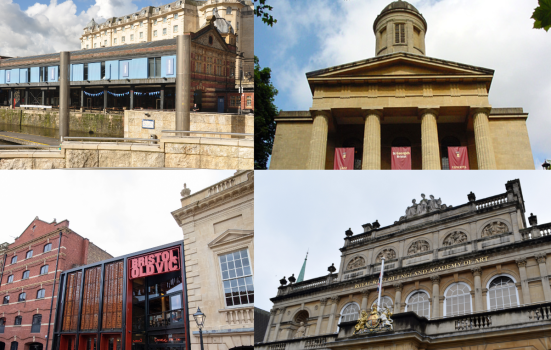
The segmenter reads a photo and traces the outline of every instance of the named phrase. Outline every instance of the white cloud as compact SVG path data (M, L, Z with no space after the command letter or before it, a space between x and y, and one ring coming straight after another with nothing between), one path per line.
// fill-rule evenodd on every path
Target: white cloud
M4 18L0 22L0 41L1 55L12 56L26 56L57 52L67 50L80 50L80 42L79 38L85 25L94 17L98 23L109 17L123 15L137 10L137 6L130 0L96 0L95 4L78 14L76 4L70 0L59 3L55 0L51 0L49 5L36 3L25 10L11 0L0 0L0 12Z

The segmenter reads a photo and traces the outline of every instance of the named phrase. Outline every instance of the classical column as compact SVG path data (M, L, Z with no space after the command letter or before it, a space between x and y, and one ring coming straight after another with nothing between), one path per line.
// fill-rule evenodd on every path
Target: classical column
M162 110L164 109L165 93L165 85L163 84L161 84L160 93L160 109Z
M476 108L473 112L473 119L475 139L478 167L479 170L493 170L497 169L489 125L488 115L490 110L489 108Z
M392 313L400 313L401 311L401 295L403 287L403 284L401 283L397 283L392 286L394 287L396 291L395 295L395 299L394 312Z
M546 264L546 260L547 254L543 253L536 255L535 257L539 265L541 280L542 278L542 283L543 287L544 295L546 301L551 301L551 290L549 281L547 268Z
M134 109L134 92L135 86L131 85L130 87L130 91L129 95L130 99L130 104L129 109L132 110Z
M325 169L326 155L328 133L328 129L330 113L329 111L312 111L313 121L312 130L307 168L313 170L321 170Z
M82 112L84 109L84 88L81 88L80 91L80 108Z
M436 275L435 276L431 276L430 279L431 279L433 284L432 299L432 318L436 318L439 317L439 291L440 291L439 287L440 277Z
M362 302L360 311L365 310L367 311L367 307L368 299L370 291L368 289L364 289L361 291L362 295Z
M273 320L277 310L275 309L271 309L270 312L270 316L264 339L263 338L263 342L267 342L269 338L271 327Z
M45 105L45 92L43 89L41 92L41 105Z
M364 117L364 134L362 166L362 170L381 170L381 126L382 112L378 110L366 110Z
M519 272L521 280L521 287L523 296L523 300L524 304L530 304L531 302L529 287L527 279L526 268L526 262L527 264L526 258L521 258L516 260L516 262L519 268Z
M475 291L474 289L475 297L475 310L473 310L477 312L479 311L483 311L482 295L481 276L481 268L479 267L475 267L471 269L471 271L474 277L474 283Z
M285 308L280 308L278 309L279 313L279 317L278 320L276 324L276 328L274 332L275 334L274 341L276 341L278 337L279 333L279 331L282 319L285 312Z
M70 64L70 52L65 51L60 53L59 80L59 134L61 138L69 136L70 120L70 112L69 108L70 104L69 100L70 94L70 74L69 70Z
M335 318L336 310L337 305L340 298L339 296L332 296L331 299L332 303L330 316L328 324L327 332L325 333L332 333L333 331L334 322Z
M103 89L104 95L103 93L104 97L104 109L105 113L107 111L108 99L108 91L106 86L104 86L104 91Z
M315 331L315 335L319 335L320 334L321 326L323 318L325 306L327 303L328 298L322 298L320 301L320 311L317 322Z
M437 111L433 109L423 109L421 112L421 124L422 158L422 170L441 170L437 124L436 117L437 119Z

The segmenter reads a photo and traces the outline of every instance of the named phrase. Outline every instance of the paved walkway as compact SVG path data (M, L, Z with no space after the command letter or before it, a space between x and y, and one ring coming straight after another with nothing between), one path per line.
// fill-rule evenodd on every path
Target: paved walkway
M0 131L0 139L10 142L23 145L59 145L60 143L59 139L54 138L36 135L26 134L16 132L4 131Z

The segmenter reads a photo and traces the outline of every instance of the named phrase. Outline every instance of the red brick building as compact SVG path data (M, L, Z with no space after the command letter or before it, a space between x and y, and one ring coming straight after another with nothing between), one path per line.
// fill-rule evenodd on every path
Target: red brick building
M48 322L53 326L60 273L64 270L110 258L113 257L95 245L87 239L69 229L69 221L47 223L36 217L13 244L3 243L0 248L0 350L39 350L46 349L46 340L52 338L53 328L48 326ZM47 349L52 349L50 341ZM56 284L54 292L54 280ZM54 299L52 306L52 295Z

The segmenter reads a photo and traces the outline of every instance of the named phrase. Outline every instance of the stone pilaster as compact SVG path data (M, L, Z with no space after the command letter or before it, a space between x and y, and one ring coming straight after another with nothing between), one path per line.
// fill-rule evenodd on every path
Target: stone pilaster
M364 112L364 144L362 162L362 170L381 170L381 121L383 116L381 110L368 110Z
M491 136L488 116L491 108L477 108L473 110L473 119L475 139L476 148L478 164L478 170L493 170L497 169L494 151Z
M332 333L333 331L335 316L336 312L336 308L340 298L339 296L333 296L335 297L331 297L331 299L332 303L330 316L326 333Z
M474 289L475 303L475 310L473 310L477 312L479 311L483 311L482 295L481 276L482 272L480 267L475 267L471 269L471 271L474 277L474 283L475 291Z
M364 289L361 291L362 297L362 302L360 311L365 310L367 310L368 297L369 297L370 292L368 289Z
M535 257L539 265L540 274L542 281L543 289L544 293L545 301L551 301L551 290L549 281L547 268L546 263L547 254L543 253L536 255Z
M312 111L313 118L313 122L308 161L308 169L315 170L325 170L328 131L330 112L328 111Z
M279 316L274 333L274 339L272 340L277 341L278 339L280 326L282 321L283 316L285 312L285 308L280 308L278 309L279 313Z
M516 260L516 262L519 268L519 273L521 280L521 287L523 296L523 300L524 304L529 304L531 303L531 299L530 295L528 282L527 280L526 265L527 261L526 258L521 258Z
M276 309L271 309L270 312L270 316L267 328L263 342L267 342L268 341L271 329L271 327L274 317L276 313Z
M422 159L422 170L441 170L441 163L439 150L439 146L437 125L437 121L436 119L438 114L436 110L432 109L424 109L420 111L421 117Z
M395 299L394 312L392 313L400 313L401 311L401 301L402 297L401 295L403 287L403 284L401 283L397 283L392 286L394 287L396 292L395 295Z
M320 312L318 316L318 319L316 324L315 335L319 335L321 330L321 326L323 319L324 310L327 303L327 298L322 298L320 301Z
M436 318L439 317L439 298L440 300L439 293L440 289L439 287L440 277L436 275L429 278L432 280L433 285L432 300L432 318Z

